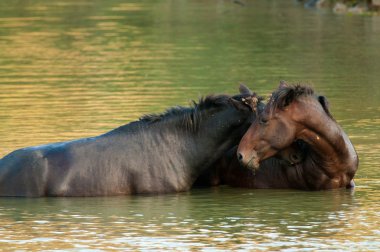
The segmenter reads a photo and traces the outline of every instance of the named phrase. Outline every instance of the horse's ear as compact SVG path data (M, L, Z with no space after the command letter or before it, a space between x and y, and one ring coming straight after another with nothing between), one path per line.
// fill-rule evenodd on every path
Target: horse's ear
M253 93L246 85L242 84L240 84L239 88L240 94L245 95L249 95L250 97Z
M229 101L237 110L242 110L249 111L250 109L245 103L244 101L239 100L232 98L230 98Z
M326 97L324 96L318 96L318 100L319 102L322 106L325 112L331 117L331 115L329 109L329 103Z
M279 87L277 88L281 89L287 87L288 87L288 85L285 80L281 80L279 84Z

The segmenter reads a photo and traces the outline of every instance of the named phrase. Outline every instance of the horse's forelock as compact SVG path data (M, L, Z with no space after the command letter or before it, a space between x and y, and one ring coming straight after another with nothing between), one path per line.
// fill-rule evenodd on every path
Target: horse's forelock
M308 86L297 84L298 85L293 85L285 86L281 87L274 92L272 94L267 106L270 106L265 110L271 112L269 113L273 113L275 109L282 109L287 106L296 99L300 97L307 96L313 96L314 94L314 89L309 86Z

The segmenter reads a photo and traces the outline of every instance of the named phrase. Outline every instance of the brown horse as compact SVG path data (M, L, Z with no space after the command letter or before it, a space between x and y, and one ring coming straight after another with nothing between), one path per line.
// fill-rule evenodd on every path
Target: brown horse
M279 88L272 95L264 109L253 123L240 142L237 152L238 160L244 165L254 170L260 168L255 174L251 173L249 177L259 182L249 187L262 188L273 187L273 184L278 184L277 188L292 188L310 190L319 190L345 187L349 188L353 186L353 178L358 167L358 156L351 142L346 134L333 118L329 111L326 97L315 95L312 88L299 85L289 86L282 81ZM304 153L302 161L293 165L284 167L275 164L274 166L264 161L295 143L297 143Z

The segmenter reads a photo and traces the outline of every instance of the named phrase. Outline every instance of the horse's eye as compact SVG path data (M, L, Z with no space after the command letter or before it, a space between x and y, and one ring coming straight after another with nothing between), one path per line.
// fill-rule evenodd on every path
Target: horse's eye
M261 124L267 124L268 123L268 119L264 117L260 117L259 122Z

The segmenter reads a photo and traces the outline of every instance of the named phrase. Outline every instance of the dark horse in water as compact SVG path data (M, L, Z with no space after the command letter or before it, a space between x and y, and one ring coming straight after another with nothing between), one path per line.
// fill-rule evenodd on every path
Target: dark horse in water
M149 193L157 194L161 193L178 192L189 190L198 176L225 153L229 149L238 144L241 138L252 122L255 115L245 99L252 99L252 93L242 87L242 94L233 97L225 95L213 96L208 96L191 107L175 107L160 115L148 115L143 117L138 121L125 125L99 136L70 141L20 149L9 154L0 160L0 196L25 196L29 197L52 196L95 196L118 195Z
M256 171L247 176L249 172L240 170L245 176L243 186L258 188L290 188L308 190L318 190L339 188L344 187L349 188L353 186L353 179L358 167L358 156L351 142L346 134L333 118L329 110L326 97L315 95L313 88L299 85L290 86L282 82L279 88L272 95L268 103L250 127L240 142L237 152L237 159L244 165ZM270 158L280 151L293 145L302 152L302 159L291 166L287 165L278 165L278 162Z

